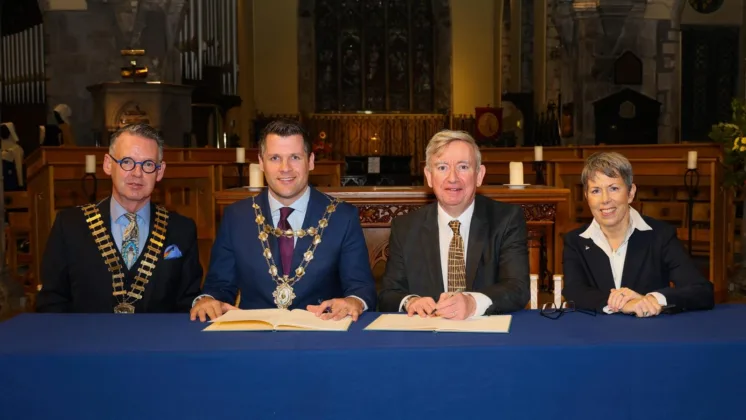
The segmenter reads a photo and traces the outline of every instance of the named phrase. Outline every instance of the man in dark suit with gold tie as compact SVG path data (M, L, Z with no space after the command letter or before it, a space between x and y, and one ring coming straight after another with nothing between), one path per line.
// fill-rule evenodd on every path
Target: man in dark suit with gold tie
M473 316L511 312L524 308L529 299L529 270L526 223L520 206L498 202L476 194L476 188L481 185L485 172L478 146L472 137L464 132L444 130L436 134L427 145L425 175L437 198L437 202L395 219L392 224L389 246L390 251L379 297L380 310L384 312L404 311L411 315L427 316L436 314L445 318L462 320Z
M151 202L151 195L156 184L164 175L166 164L163 160L163 139L155 129L145 124L136 124L123 127L112 135L108 154L104 157L103 170L112 180L112 195L99 203L59 211L49 235L41 266L41 288L36 301L37 312L104 312L127 313L158 312L189 312L193 299L198 296L203 272L200 264L195 222L191 219L169 211Z

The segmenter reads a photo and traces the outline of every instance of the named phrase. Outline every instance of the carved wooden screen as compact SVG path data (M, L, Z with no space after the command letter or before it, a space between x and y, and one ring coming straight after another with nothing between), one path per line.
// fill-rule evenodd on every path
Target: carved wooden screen
M739 31L737 27L693 25L682 27L682 141L707 141L711 125L731 119L731 101L736 92L738 72L738 59Z
M430 112L434 110L433 76L435 27L431 0L390 0L374 1L352 0L317 0L315 8L315 27L316 111L356 111L360 110L383 111Z

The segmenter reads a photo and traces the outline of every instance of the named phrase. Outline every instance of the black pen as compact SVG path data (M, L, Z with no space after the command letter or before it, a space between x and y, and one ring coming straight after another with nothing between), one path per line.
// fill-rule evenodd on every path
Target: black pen
M323 312L321 313L331 313L332 311L331 304L329 307L325 308ZM318 303L320 306L323 302L323 300L322 299L318 299Z

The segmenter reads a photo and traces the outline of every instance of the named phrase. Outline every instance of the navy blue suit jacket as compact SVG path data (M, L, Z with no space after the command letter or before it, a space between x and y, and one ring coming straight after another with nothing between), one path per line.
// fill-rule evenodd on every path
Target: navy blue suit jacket
M643 216L644 221L653 229L646 231L635 230L629 239L622 275L621 287L626 287L642 295L652 292L658 292L665 296L668 304L675 305L674 311L705 309L711 309L714 305L713 285L703 277L693 263L676 235L676 229L667 223ZM566 234L564 238L563 263L565 284L563 294L566 299L574 301L577 307L582 308L599 310L606 306L610 292L615 286L609 258L592 240L579 236L589 227L586 225Z
M321 243L317 246L313 259L307 266L305 275L293 286L296 297L289 309L305 309L308 304L317 305L320 300L352 296L357 296L365 301L369 310L376 310L376 296L375 285L368 258L368 253L356 207L341 201L329 218L329 223L323 234ZM253 200L249 198L226 207L212 251L210 264L203 288L203 292L222 302L233 303L240 289L241 294L240 309L276 308L272 294L276 286L268 271L268 265L264 257L252 206ZM303 225L304 229L317 225L331 201L329 197L310 186L311 194ZM312 241L312 237L297 238L291 267L293 271L299 266ZM265 223L273 224L268 199L268 190L264 189L255 199L265 218ZM278 271L282 270L278 241L274 235L270 235L269 241Z

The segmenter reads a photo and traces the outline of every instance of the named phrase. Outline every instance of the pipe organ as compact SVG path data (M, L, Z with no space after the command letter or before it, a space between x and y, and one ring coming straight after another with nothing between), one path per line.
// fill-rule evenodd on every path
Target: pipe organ
M38 24L19 32L3 36L0 45L0 54L2 61L0 68L0 99L3 104L45 104L45 98L44 33L42 24Z
M200 81L205 79L205 68L209 67L219 70L221 93L225 95L238 95L237 12L237 0L189 0L189 5L179 37L181 54L182 76L183 81Z

